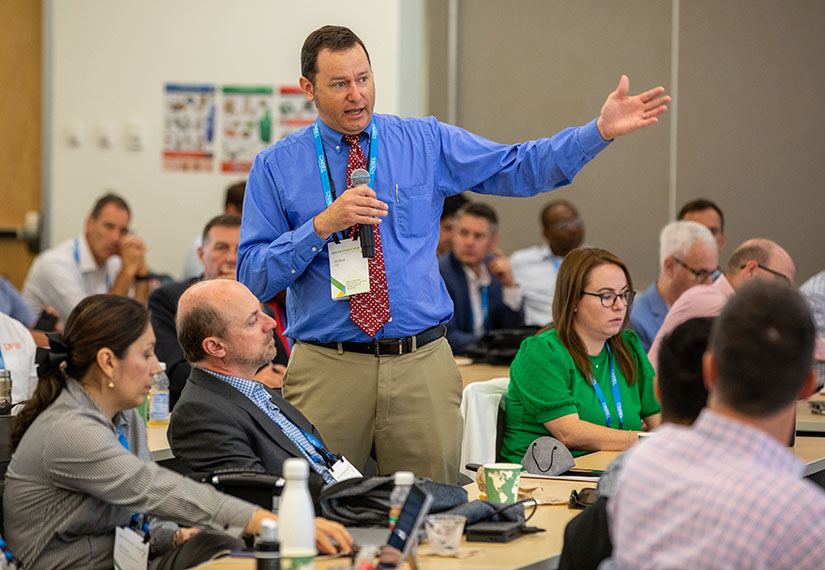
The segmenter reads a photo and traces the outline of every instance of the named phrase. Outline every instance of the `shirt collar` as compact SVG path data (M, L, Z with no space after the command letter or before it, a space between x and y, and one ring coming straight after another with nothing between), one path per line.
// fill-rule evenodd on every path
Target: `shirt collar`
M720 442L740 456L752 457L754 462L767 469L791 474L798 477L802 476L804 472L804 465L800 459L784 445L768 434L757 428L716 413L706 407L702 411L691 429L710 439Z
M97 404L88 392L79 381L70 377L66 381L66 390L72 398L81 408L95 411L103 415L103 413L100 409ZM112 426L123 426L127 423L126 416L123 411L118 411L111 420Z
M710 286L716 288L728 297L732 297L735 293L735 291L730 283L724 274L721 274Z
M85 233L81 233L76 239L78 258L78 263L79 267L83 273L87 273L95 271L101 267L106 267L107 260L104 261L102 266L99 267L92 253L89 245L85 237Z
M330 149L328 148L335 149L338 153L345 149L348 153L348 148L344 149L344 145L342 142L342 138L344 134L337 131L328 126L319 117L318 121L321 138L324 144L325 148ZM365 138L369 141L369 124L367 129L360 134L360 139L362 142Z
M483 287L491 285L491 276L485 264L483 262L480 267L481 271L479 276L468 266L462 263L461 265L466 277L469 287Z

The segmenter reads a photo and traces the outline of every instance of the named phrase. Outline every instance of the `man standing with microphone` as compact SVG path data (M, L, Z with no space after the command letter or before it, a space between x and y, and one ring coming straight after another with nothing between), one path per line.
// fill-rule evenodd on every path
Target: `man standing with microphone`
M318 110L316 123L285 138L257 156L247 184L238 267L238 278L262 300L287 287L288 335L297 340L284 379L283 394L323 432L331 447L340 450L360 469L374 446L380 474L406 469L442 482L457 482L462 423L459 409L462 383L442 326L452 317L452 303L440 277L435 253L443 198L467 190L490 194L527 197L565 184L613 138L655 123L670 99L661 86L636 96L627 96L628 80L624 75L606 101L599 117L582 127L566 129L553 137L516 145L500 145L431 118L410 119L374 114L375 90L369 57L363 42L348 28L327 25L308 35L301 52L301 89ZM354 236L358 226L374 226L374 256L365 258Z

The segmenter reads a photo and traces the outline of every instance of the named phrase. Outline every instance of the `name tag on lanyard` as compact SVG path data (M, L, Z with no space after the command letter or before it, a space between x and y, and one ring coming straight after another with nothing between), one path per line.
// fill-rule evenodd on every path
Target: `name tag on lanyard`
M329 257L331 296L332 300L341 300L348 299L351 295L370 292L368 260L362 256L359 240L344 239L339 243L336 237L335 242L328 242L327 246ZM326 204L329 208L335 198L322 141L320 133L319 120L316 119L313 129L313 134L318 166ZM370 130L370 148L368 165L370 177L369 188L374 189L376 165L377 161L377 128L373 117Z
M362 256L360 244L358 240L347 239L339 243L327 242L331 282L331 299L336 300L348 299L352 295L370 291L368 260Z
M124 527L117 527L115 533L116 534L113 554L114 562L114 568L121 570L147 570L148 566L149 552L149 542L144 542L144 537L139 534L132 529Z

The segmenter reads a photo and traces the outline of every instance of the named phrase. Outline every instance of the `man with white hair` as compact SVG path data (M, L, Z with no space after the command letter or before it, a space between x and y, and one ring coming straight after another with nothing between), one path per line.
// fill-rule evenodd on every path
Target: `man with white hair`
M709 283L718 265L718 250L715 239L709 229L700 223L689 221L677 221L665 225L660 234L660 273L657 280L648 287L635 301L631 315L631 321L645 350L649 349L670 308L685 291L696 285Z

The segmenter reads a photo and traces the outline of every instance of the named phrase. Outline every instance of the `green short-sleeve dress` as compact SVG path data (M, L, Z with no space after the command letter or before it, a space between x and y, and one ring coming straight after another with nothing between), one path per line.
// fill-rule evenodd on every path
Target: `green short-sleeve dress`
M543 424L548 421L577 412L580 419L598 425L606 426L605 414L592 385L576 367L569 353L559 340L555 328L524 340L510 368L510 384L506 398L505 429L503 440L502 455L504 460L519 463L531 442L538 437L552 435ZM629 387L620 369L615 367L624 415L622 430L641 430L641 419L660 412L661 408L654 394L654 371L635 332L627 330L621 333L635 360L637 368L637 382ZM602 391L611 416L611 427L618 428L619 424L611 383L608 351L604 348L599 355L590 357L595 378ZM588 451L571 450L575 457Z

